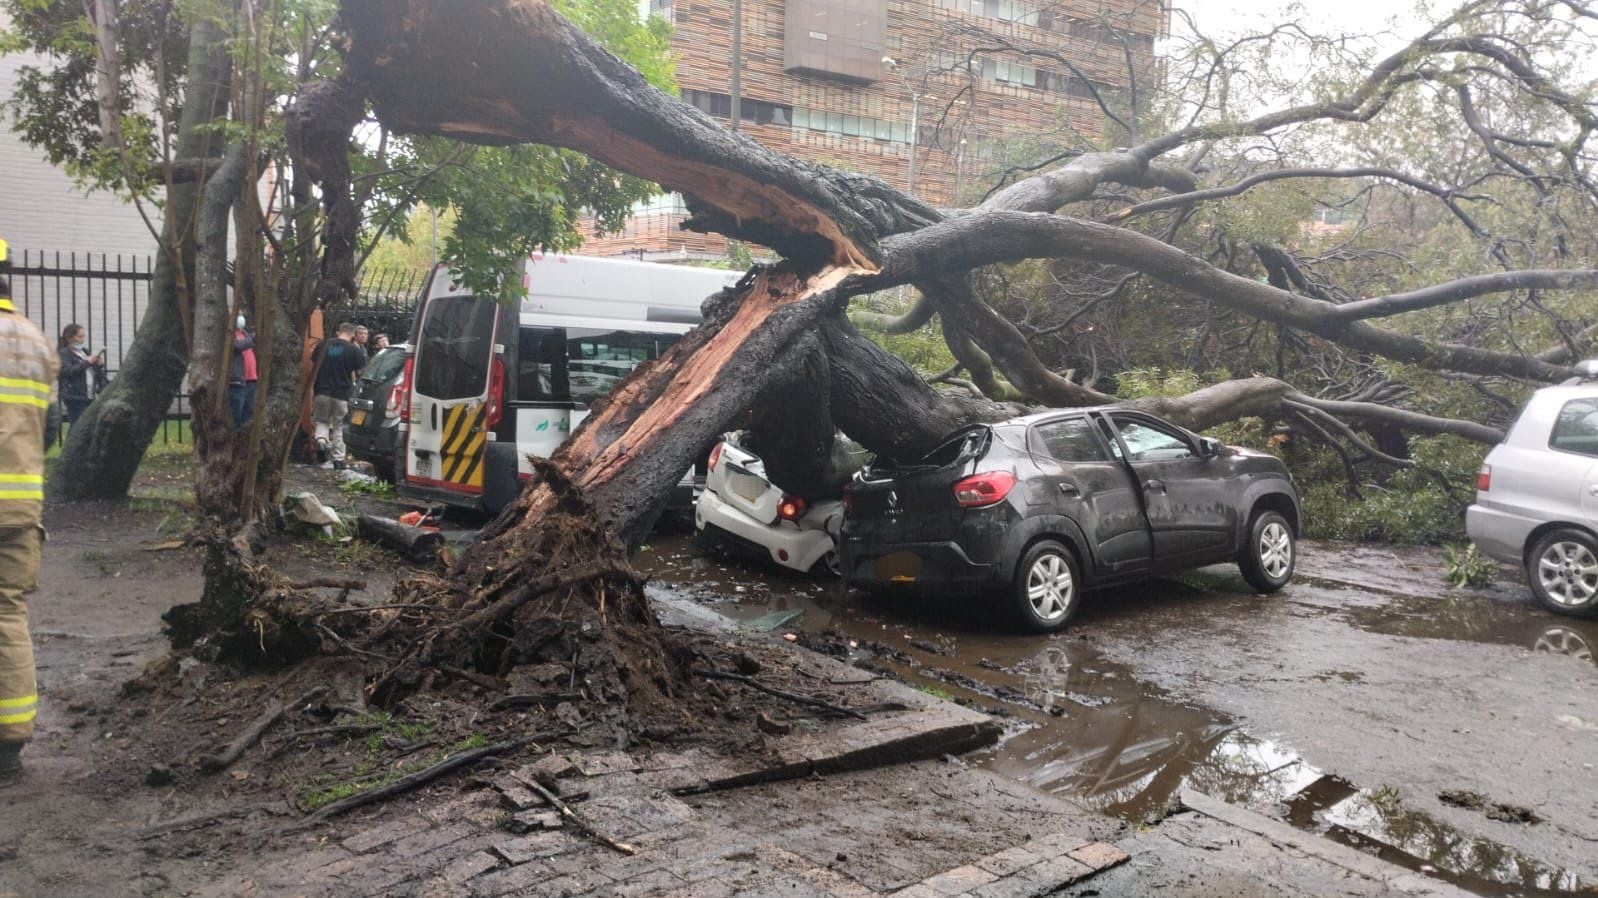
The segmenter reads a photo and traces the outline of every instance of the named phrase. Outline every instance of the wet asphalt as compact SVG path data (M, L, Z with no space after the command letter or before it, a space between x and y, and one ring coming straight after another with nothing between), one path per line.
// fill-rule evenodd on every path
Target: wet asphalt
M634 560L658 594L689 600L749 627L799 635L804 643L997 715L1008 722L1005 740L969 761L1136 824L1153 824L1176 807L1180 790L1193 789L1283 820L1484 895L1592 894L1598 886L1598 622L1553 616L1539 608L1511 570L1491 589L1457 591L1442 584L1439 551L1305 545L1296 582L1277 596L1255 596L1233 567L1218 567L1089 596L1068 630L1052 636L1019 635L986 599L877 598L754 561L699 552L681 532L657 536Z

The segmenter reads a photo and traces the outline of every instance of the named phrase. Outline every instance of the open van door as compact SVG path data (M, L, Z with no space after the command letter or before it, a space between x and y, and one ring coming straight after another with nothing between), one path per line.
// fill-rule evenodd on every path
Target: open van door
M436 271L416 327L414 373L411 387L409 440L406 447L405 474L409 485L453 494L444 497L458 504L466 497L480 497L483 491L483 454L491 431L498 423L500 399L503 394L504 350L498 341L501 330L502 307L497 301L457 293L447 281L447 271Z

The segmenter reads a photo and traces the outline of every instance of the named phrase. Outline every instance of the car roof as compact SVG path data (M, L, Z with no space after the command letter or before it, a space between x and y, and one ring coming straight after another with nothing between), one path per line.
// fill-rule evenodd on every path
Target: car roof
M1134 412L1138 410L1112 405L1101 405L1097 406L1050 409L998 422L995 425L1029 426L1033 424L1048 420L1052 420L1068 414L1084 414L1093 412L1124 411Z
M1593 397L1598 396L1598 383L1582 383L1580 384L1560 385L1541 388L1534 394L1540 399L1546 397L1551 399L1562 400Z

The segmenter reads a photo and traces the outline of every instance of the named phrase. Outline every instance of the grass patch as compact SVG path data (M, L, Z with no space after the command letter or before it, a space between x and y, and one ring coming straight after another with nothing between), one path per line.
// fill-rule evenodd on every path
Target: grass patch
M343 481L339 485L340 491L348 495L357 496L370 496L384 498L392 498L396 496L395 485L376 478L355 478Z
M956 702L956 698L954 694L944 689L935 686L924 684L914 684L915 689L926 694L945 701L952 702Z

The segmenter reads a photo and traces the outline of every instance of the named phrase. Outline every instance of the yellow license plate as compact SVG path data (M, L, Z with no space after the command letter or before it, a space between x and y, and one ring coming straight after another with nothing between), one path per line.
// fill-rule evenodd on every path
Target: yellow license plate
M366 410L354 410L350 416L350 423L354 426L360 426L364 424L367 414Z

